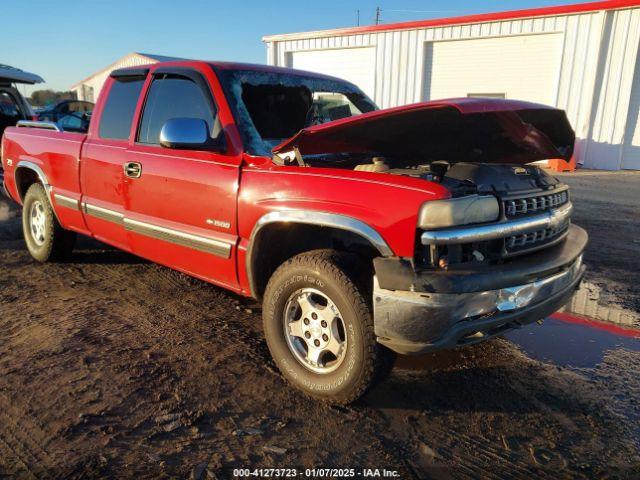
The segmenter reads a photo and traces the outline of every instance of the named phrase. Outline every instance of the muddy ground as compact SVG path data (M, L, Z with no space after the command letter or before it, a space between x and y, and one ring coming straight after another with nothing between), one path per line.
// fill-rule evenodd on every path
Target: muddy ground
M89 240L83 240L69 263L40 265L31 260L23 245L17 209L2 199L0 207L0 478L81 478L102 477L175 478L233 478L233 468L276 467L321 467L384 468L398 471L401 478L637 478L640 473L640 351L614 342L590 368L535 358L517 345L517 341L502 338L460 351L398 361L390 377L351 408L333 408L317 404L290 389L271 363L261 332L259 307L237 296ZM594 174L587 172L564 177L574 187L575 221L591 231L588 280L601 287L606 301L640 312L640 173ZM533 326L537 335L544 343L545 327Z

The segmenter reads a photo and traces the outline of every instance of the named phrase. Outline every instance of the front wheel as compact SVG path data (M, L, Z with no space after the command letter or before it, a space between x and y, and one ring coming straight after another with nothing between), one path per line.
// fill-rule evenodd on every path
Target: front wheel
M67 257L72 251L76 237L75 233L63 229L56 218L45 189L42 184L36 183L29 187L24 198L22 214L23 233L27 248L32 257L41 262L61 260Z
M383 359L389 352L376 342L370 305L365 287L357 284L353 279L353 257L333 250L316 250L295 256L278 268L269 281L264 295L263 316L265 335L270 351L278 367L291 384L311 396L331 403L346 404L357 399L371 386L382 369Z

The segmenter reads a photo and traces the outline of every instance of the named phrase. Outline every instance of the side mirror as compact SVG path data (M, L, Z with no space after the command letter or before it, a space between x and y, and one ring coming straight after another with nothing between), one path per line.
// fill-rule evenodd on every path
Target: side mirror
M223 142L219 139L211 139L207 122L201 119L193 118L174 118L168 120L163 126L160 133L160 143L162 147L177 149L208 150L215 150L219 151L223 149ZM221 133L220 137L224 138Z

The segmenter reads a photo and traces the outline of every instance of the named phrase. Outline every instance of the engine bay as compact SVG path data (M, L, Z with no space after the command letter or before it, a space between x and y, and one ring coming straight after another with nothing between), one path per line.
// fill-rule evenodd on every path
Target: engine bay
M456 197L474 194L491 194L500 196L515 193L536 192L555 188L560 182L541 168L535 165L470 162L449 163L448 161L434 161L427 163L361 154L334 154L329 156L325 155L315 155L305 156L303 165L316 167L352 169L356 171L374 172L395 175L408 176L442 184ZM293 160L284 164L291 164L297 162Z

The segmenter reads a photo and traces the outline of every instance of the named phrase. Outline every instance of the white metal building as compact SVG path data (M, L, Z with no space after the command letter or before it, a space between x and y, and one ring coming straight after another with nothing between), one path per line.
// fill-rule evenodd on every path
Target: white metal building
M76 92L77 99L86 101L95 102L106 80L112 71L121 68L157 63L157 62L166 61L180 60L179 58L145 53L132 52L128 54L101 70L95 73L70 87L72 91Z
M611 0L600 2L431 20L269 36L262 38L267 46L268 64L321 72L344 78L358 85L383 108L421 101L451 97L486 96L522 99L556 106L566 110L577 136L575 159L586 167L604 169L640 169L640 0Z

